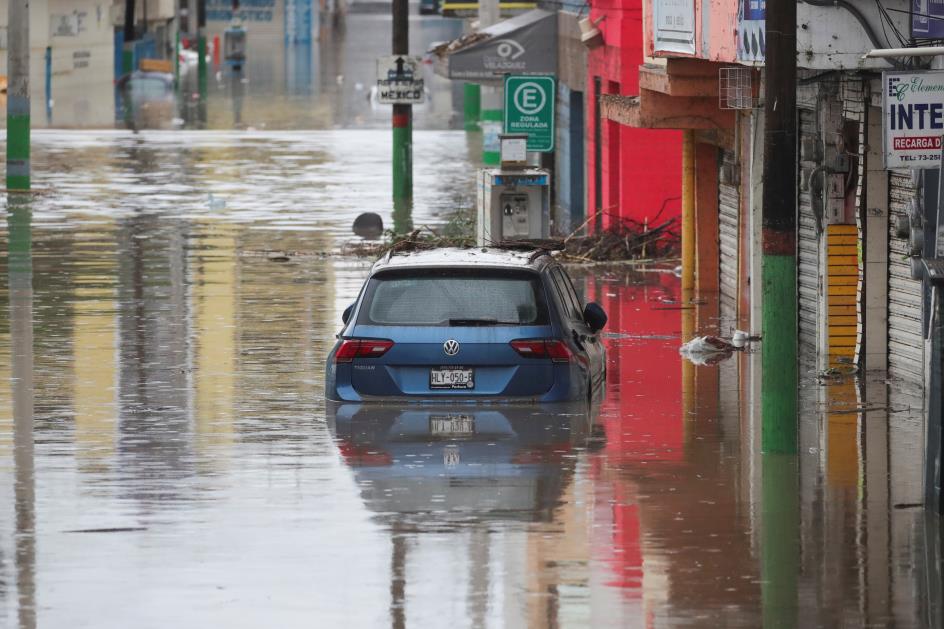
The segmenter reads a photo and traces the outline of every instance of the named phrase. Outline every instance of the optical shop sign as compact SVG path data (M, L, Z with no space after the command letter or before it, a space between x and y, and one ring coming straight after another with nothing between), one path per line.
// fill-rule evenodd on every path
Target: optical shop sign
M884 134L885 168L938 169L941 163L942 137L944 133L944 71L926 71L922 72L883 72Z

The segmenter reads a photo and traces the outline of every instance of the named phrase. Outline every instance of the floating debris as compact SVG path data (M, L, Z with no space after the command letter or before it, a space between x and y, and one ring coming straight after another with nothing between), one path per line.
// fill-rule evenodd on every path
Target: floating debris
M701 336L684 343L679 349L680 355L696 365L713 365L729 358L737 348L730 342L719 337L711 336Z

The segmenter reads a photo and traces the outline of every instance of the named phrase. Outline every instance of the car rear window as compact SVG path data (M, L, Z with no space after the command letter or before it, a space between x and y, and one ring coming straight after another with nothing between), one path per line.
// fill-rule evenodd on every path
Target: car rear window
M360 311L358 323L372 325L408 326L517 325L547 325L547 311L538 274L513 270L437 269L436 270L402 271L379 274L369 281L364 304Z

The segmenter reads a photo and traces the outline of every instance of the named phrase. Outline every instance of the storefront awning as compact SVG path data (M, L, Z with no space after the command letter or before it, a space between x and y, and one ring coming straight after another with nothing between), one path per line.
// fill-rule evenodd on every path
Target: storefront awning
M465 35L449 43L440 45L431 51L436 61L436 72L444 77L479 82L489 82L501 80L504 74L557 74L557 14L538 9L534 9L476 32Z

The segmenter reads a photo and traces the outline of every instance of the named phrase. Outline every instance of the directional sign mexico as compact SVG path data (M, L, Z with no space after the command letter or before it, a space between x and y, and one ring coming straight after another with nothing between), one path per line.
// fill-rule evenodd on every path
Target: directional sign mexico
M528 134L527 151L551 152L554 148L555 77L543 76L507 76L505 82L504 133L524 133Z
M377 61L377 77L378 101L382 104L413 104L422 103L424 99L424 83L419 58L402 55L378 57Z

